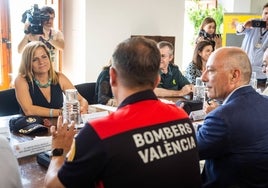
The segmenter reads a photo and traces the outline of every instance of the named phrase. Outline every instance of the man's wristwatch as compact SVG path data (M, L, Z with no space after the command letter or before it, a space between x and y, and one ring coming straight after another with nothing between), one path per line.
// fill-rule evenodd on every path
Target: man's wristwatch
M64 149L62 148L54 148L51 153L53 157L54 156L63 156L64 153Z

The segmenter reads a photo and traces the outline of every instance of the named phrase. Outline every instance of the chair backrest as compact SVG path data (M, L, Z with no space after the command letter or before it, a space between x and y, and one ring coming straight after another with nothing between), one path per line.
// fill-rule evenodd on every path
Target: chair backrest
M0 91L0 116L4 116L18 114L20 113L20 107L17 101L15 93L15 89L13 88L9 89Z
M96 82L91 82L87 83L83 83L75 85L76 88L79 93L87 100L89 104L95 104L97 103L95 97L95 90Z

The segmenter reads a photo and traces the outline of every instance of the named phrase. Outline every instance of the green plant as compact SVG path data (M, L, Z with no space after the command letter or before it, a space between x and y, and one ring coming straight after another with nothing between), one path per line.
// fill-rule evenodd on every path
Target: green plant
M215 19L217 25L216 32L217 33L222 33L223 16L224 12L222 5L218 5L218 7L216 8L202 8L199 3L200 0L192 0L192 6L187 9L187 13L190 21L192 23L194 27L194 34L197 35L199 31L201 24L204 19L209 16Z

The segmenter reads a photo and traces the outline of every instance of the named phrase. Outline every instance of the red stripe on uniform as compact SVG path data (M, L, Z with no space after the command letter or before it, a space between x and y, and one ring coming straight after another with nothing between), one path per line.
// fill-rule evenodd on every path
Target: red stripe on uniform
M147 127L162 123L188 118L188 114L180 108L176 106L171 104L167 105L158 100L147 100L125 106L110 114L106 117L98 119L93 120L89 122L90 124L97 133L101 139L104 139L111 136L132 130L144 127Z

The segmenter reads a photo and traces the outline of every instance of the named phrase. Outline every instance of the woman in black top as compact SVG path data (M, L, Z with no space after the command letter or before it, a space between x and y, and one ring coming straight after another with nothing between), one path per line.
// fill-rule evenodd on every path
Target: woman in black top
M110 84L110 77L109 72L111 65L111 61L109 61L109 64L103 67L103 68L98 77L96 82L96 86L95 91L96 91L95 98L96 98L98 103L101 104L113 106L116 106L116 103L114 99L113 100L113 96Z
M56 117L61 114L61 110L63 103L63 93L68 89L75 89L74 85L71 82L63 73L57 72L53 69L49 51L43 42L39 41L32 41L26 45L22 54L22 58L19 70L19 74L15 80L15 84L16 96L17 100L20 105L23 112L25 116L34 115L45 117ZM88 109L88 102L78 93L78 99L80 103L80 113L87 113Z

